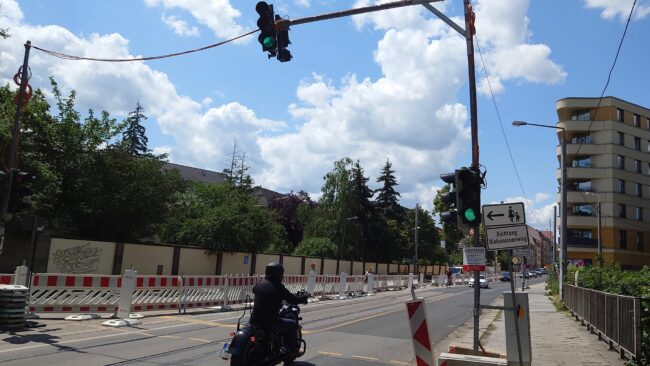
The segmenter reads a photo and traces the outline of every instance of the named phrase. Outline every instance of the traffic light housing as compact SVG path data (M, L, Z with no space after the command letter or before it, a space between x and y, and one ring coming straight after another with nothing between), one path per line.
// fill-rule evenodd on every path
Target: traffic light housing
M287 48L291 43L289 39L289 26L287 22L282 19L279 15L275 15L275 19L277 27L277 59L281 62L287 62L291 60L292 56L290 52Z
M481 219L481 203L480 196L481 194L482 178L479 171L471 168L462 168L456 171L457 206L459 221L464 225L475 228L479 227Z
M12 214L31 207L30 203L24 200L34 193L33 192L29 185L35 178L34 176L28 173L20 171L14 171L11 175L12 180L7 212Z
M458 217L457 206L457 200L456 181L457 171L453 173L440 174L440 178L446 183L450 186L449 192L442 194L440 198L442 202L448 205L449 209L446 211L440 213L440 218L442 223L454 225L460 225L460 218Z
M260 31L260 35L258 36L258 40L262 46L263 51L268 53L269 58L277 56L278 45L277 40L277 33L275 27L275 20L273 6L263 1L257 3L256 8L255 8L259 15L257 25Z

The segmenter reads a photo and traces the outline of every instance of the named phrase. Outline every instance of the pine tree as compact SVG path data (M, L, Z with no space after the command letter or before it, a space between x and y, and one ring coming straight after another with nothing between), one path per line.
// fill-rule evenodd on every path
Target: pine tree
M401 209L398 202L398 198L401 195L393 188L398 185L398 184L394 175L393 174L392 165L388 158L382 170L381 175L377 178L377 182L382 183L382 187L377 190L378 195L375 202L377 207L384 211L387 218L395 219L401 216Z
M126 121L126 128L122 134L123 142L128 153L134 156L140 156L147 155L149 151L147 147L148 139L146 135L146 129L141 123L148 118L143 113L144 110L138 101L136 105L136 109L128 114Z

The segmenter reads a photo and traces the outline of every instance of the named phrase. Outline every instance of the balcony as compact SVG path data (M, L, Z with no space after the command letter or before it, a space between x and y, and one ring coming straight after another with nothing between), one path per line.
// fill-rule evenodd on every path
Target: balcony
M567 246L570 247L592 248L597 248L598 246L598 242L596 239L586 238L576 238L568 237L568 241Z

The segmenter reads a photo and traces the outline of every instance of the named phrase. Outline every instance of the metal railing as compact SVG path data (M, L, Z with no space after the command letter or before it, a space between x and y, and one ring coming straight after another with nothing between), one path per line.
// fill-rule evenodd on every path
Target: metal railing
M609 344L611 349L617 349L622 358L626 353L636 359L641 353L641 299L634 297L618 295L566 284L564 284L564 304L578 320L586 324L589 330L598 334L600 340L604 338Z

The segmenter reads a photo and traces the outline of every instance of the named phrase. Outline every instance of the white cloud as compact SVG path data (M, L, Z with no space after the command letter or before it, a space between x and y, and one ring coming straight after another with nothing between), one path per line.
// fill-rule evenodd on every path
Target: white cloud
M188 25L184 20L182 20L175 16L169 16L163 15L161 18L165 24L173 30L175 34L186 37L191 36L198 36L199 34L198 28L194 26L190 27Z
M623 22L626 21L632 8L634 0L585 0L585 5L587 8L598 9L602 9L601 16L603 18L609 20L616 18ZM633 15L633 19L638 20L646 17L650 12L650 5L643 5L638 2Z
M296 5L297 5L304 8L309 8L311 6L310 1L311 0L295 0Z
M144 0L145 4L150 7L161 6L166 9L172 9L177 8L187 11L200 23L211 29L217 37L224 38L230 38L239 35L243 33L242 28L236 21L241 15L240 11L233 7L229 0L212 0L208 1L202 0Z
M164 154L168 154L166 155L171 156L173 149L171 146L165 145L163 146L154 147L152 150L153 153L157 155Z
M544 202L552 197L550 194L544 193L536 193L535 196L535 202L538 203Z
M207 106L213 103L213 99L209 97L205 97L202 101L201 103L203 106Z
M513 197L505 198L503 202L507 203L512 202L523 202L525 206L526 224L537 229L542 230L548 229L549 225L549 219L552 223L553 217L553 208L557 204L553 202L539 207L533 207L533 200L527 200L523 197L519 196L517 197ZM544 201L552 196L544 193L536 193L536 202L540 204L543 200L538 199L545 197ZM491 202L497 204L501 202Z

